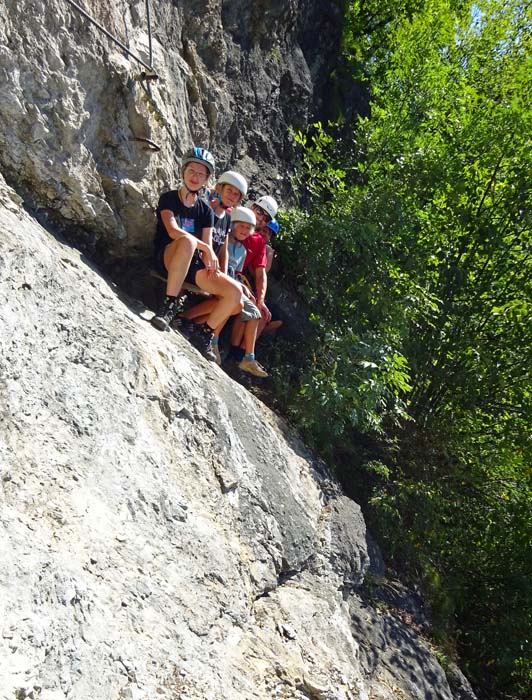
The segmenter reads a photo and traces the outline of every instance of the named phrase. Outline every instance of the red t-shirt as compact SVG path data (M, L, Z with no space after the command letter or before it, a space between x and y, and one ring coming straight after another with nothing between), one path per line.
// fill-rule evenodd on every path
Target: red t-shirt
M254 233L242 242L247 250L247 253L243 269L246 270L249 266L254 272L259 268L265 268L267 263L266 246L266 242L260 233Z

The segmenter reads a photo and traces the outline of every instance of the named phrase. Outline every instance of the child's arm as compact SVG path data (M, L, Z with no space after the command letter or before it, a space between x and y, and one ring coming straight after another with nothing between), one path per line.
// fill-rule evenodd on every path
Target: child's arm
M260 308L265 305L265 299L267 288L267 275L265 267L258 267L255 272L255 278L257 305Z
M275 253L271 245L266 245L266 257L267 255L266 269L265 267L267 274L270 270L275 256Z
M226 274L228 270L228 238L227 236L219 252L218 257L220 266L220 270Z

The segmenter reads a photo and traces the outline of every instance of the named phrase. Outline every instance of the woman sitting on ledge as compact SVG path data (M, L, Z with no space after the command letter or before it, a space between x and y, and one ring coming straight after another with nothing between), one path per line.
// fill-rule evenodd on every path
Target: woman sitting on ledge
M167 277L166 295L157 314L152 319L152 324L160 330L168 330L171 322L183 309L183 298L181 288L185 280L205 291L218 297L219 301L194 337L196 346L207 359L214 361L215 357L211 345L214 330L231 315L239 313L243 306L241 288L235 281L219 270L219 263L212 246L213 214L208 204L198 197L199 191L206 185L209 178L214 172L214 159L211 153L204 148L192 147L183 157L181 167L182 183L179 189L161 194L157 209L157 227L154 243L154 262L156 270Z

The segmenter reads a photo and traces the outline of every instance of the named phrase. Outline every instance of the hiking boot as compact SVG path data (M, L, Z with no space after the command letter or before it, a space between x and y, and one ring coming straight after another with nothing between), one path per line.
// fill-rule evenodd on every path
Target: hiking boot
M193 321L186 318L182 316L178 316L173 319L171 325L172 329L180 333L189 340L194 330L196 325Z
M256 360L252 360L244 358L238 365L240 369L255 376L263 378L268 377L268 374Z
M219 366L222 364L221 357L218 345L218 343L211 342L211 349L216 358L215 361Z
M206 359L213 362L217 361L216 355L213 351L212 346L213 331L206 322L200 325L196 324L194 331L190 338L190 341Z
M184 301L183 297L174 297L166 296L158 312L151 320L151 324L158 329L162 331L168 330L171 323L177 315L183 311L183 305Z

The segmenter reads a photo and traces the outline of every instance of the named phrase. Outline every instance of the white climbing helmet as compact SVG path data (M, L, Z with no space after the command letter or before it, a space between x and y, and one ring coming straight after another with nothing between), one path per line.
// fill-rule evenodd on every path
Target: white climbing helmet
M225 171L219 178L216 185L230 184L241 192L243 198L247 193L248 185L246 179L240 174L234 171Z
M276 201L273 197L267 195L259 198L255 203L258 206L265 210L273 220L275 218L278 212L278 205Z
M232 210L231 217L231 223L241 222L251 224L254 228L256 225L256 220L255 213L250 209L246 207L242 206L237 206Z

